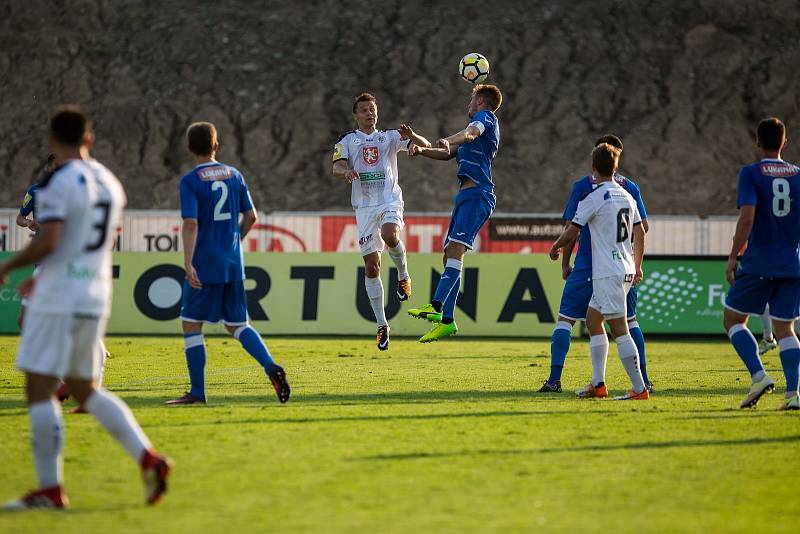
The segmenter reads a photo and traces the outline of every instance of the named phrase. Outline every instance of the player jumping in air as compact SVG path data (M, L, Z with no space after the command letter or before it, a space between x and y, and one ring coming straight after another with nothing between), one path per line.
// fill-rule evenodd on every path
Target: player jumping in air
M60 378L64 378L70 391L141 467L146 493L146 502L153 505L165 493L170 464L166 458L156 453L128 407L116 396L96 386L95 380L103 353L101 342L110 310L112 282L111 248L126 199L122 186L111 172L88 155L93 138L89 118L74 107L59 109L50 122L49 144L61 165L41 182L36 198L39 233L25 249L0 266L0 284L6 283L9 272L39 262L40 266L24 322L17 358L17 367L25 372L32 447L39 489L5 505L5 509L48 508L65 508L69 502L62 488L64 427L61 408L54 396Z
M737 205L740 212L726 271L727 280L731 285L725 301L724 326L735 350L746 366L752 378L752 387L741 403L740 408L755 407L764 394L774 390L774 381L764 370L755 338L747 327L748 314L760 315L768 305L775 336L778 340L780 358L786 381L785 399L779 410L800 410L798 383L800 372L800 342L795 334L793 324L800 314L800 167L781 160L781 152L787 143L785 125L778 118L767 118L758 124L756 144L761 160L742 168L739 174ZM746 243L747 247L737 271L737 256Z
M563 290L558 319L551 338L551 362L550 375L538 391L539 393L562 392L561 379L564 363L571 344L571 330L576 321L585 320L587 310L592 294L592 256L590 230L586 226L580 230L579 249L573 267L569 265L574 245L563 248L562 263L562 275L566 283ZM646 370L644 337L636 319L636 306L637 290L635 286L629 290L627 297L627 317L629 332L635 343L639 353L641 373L648 390L652 391L652 386ZM568 228L574 216L579 202L594 190L598 185L594 175L590 174L575 182L565 208L563 216ZM642 221L642 227L646 233L649 229L646 212L639 188L634 182L616 172L613 179L635 199ZM595 147L605 142L623 151L622 141L616 135L604 135L595 142ZM602 397L609 395L605 383L595 385L590 394Z
M631 286L641 281L645 234L636 201L614 178L617 169L620 149L604 142L592 151L592 170L598 185L579 202L571 224L551 247L550 258L557 261L561 247L571 247L582 228L588 225L591 235L592 261L592 294L586 313L586 323L591 335L590 348L593 366L593 380L582 390L576 393L582 398L608 396L590 393L605 383L605 374L609 345L603 322L607 321L617 344L620 359L631 381L632 389L616 400L649 400L649 394L640 371L638 350L628 330L627 311L627 294Z
M375 316L378 328L376 339L378 350L387 350L389 346L389 328L384 309L384 289L380 278L381 258L384 242L388 247L388 253L397 267L398 275L397 297L401 301L407 300L412 294L411 279L408 272L406 249L400 238L400 232L403 225L403 203L402 192L398 183L397 152L407 150L412 143L423 146L431 146L426 139L414 133L411 127L404 124L397 130L377 130L378 111L376 98L369 93L362 93L355 98L352 111L358 129L342 135L335 144L333 154L333 176L352 184L351 201L355 212L359 235L359 243L365 267L365 289Z
M209 122L198 122L189 126L187 133L188 148L194 156L197 166L180 180L180 204L183 221L182 233L186 279L184 283L181 314L185 352L192 389L179 398L165 402L169 405L206 404L205 383L206 352L202 330L204 322L216 323L222 320L227 330L264 369L282 404L290 398L290 388L283 368L274 362L260 335L248 322L244 284L245 276L241 242L256 222L257 214L244 179L237 169L216 161L215 157L219 147L216 128Z
M437 141L437 148L412 147L410 154L423 156L439 160L449 160L455 157L458 163L457 176L460 188L456 197L448 231L444 243L444 269L431 303L407 312L412 316L434 322L435 326L418 340L423 343L435 341L456 334L458 329L453 317L460 286L464 254L473 248L474 240L496 206L491 168L499 146L500 131L498 119L495 114L502 104L502 94L495 85L475 85L468 106L468 115L471 121L462 131Z

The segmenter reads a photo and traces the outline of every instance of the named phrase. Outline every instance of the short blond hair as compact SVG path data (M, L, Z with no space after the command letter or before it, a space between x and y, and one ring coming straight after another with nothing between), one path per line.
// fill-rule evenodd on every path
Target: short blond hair
M497 86L490 84L479 84L474 86L472 93L480 97L491 107L493 112L497 111L501 105L503 100L502 94Z

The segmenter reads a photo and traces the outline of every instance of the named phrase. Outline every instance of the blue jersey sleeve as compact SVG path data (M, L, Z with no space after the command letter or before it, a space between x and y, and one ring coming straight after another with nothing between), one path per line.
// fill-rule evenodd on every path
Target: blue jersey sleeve
M571 221L574 217L576 213L578 204L582 198L584 196L580 186L580 182L576 182L574 183L563 214L563 220L567 221Z
M34 208L35 198L35 187L33 186L27 190L22 202L19 212L20 215L26 217L32 213Z
M248 188L244 179L241 175L238 176L241 185L240 192L240 212L243 213L250 211L255 208Z
M752 175L747 167L741 169L739 176L737 202L737 208L740 208L745 205L751 205L755 206L757 203L757 194L756 187Z
M488 130L492 130L495 126L495 120L493 116L487 110L482 110L473 115L469 125L474 125L480 130L482 135Z
M181 216L185 219L189 218L198 219L198 205L197 198L187 179L182 179L180 183L180 200Z
M647 214L644 203L642 198L640 189L637 184L634 183L629 180L627 180L630 190L629 192L634 199L636 203L637 209L640 215L641 219L647 219Z

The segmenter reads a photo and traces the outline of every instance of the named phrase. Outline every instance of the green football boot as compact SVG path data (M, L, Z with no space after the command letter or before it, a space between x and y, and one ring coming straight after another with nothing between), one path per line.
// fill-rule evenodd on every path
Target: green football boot
M439 340L456 334L458 330L457 323L453 322L448 324L440 323L436 324L433 329L420 338L418 342L427 343Z
M408 314L416 318L423 319L436 323L440 323L442 319L442 315L441 312L437 312L431 304L427 304L419 308L409 309Z

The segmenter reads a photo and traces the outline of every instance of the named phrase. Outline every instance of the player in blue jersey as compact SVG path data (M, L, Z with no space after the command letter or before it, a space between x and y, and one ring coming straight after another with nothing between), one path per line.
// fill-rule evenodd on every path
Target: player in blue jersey
M758 124L756 144L761 161L742 168L739 175L737 204L740 213L726 270L727 279L731 286L725 300L724 326L735 350L746 366L752 378L752 385L740 408L755 407L763 395L774 390L774 382L765 371L758 353L756 339L747 327L748 314L761 314L768 304L775 336L778 340L780 358L786 380L785 399L779 410L800 410L800 395L797 390L800 373L800 340L796 337L793 324L800 316L800 167L781 160L781 152L786 144L785 125L778 118L766 118ZM737 268L738 255L746 243L747 247Z
M574 266L570 266L570 261L574 248L574 243L564 249L562 257L562 275L566 283L563 290L558 319L551 338L551 365L550 374L538 391L542 393L554 392L558 393L562 392L561 379L564 363L571 344L571 330L576 321L585 320L588 307L592 294L592 272L591 239L588 226L581 229L579 247ZM636 319L636 305L637 293L635 285L629 291L627 297L627 315L629 332L635 343L639 353L641 373L648 390L652 390L652 384L647 373L645 354L644 336ZM563 216L568 228L577 210L578 203L598 186L595 176L591 174L583 177L574 183ZM646 233L649 229L645 206L638 186L631 180L616 172L614 178L634 199L642 220L642 227ZM578 393L582 396L608 397L608 389L599 374L584 388ZM606 143L623 151L623 143L619 137L609 134L601 137L595 143L595 147ZM596 351L603 347L592 347Z
M432 329L420 338L420 342L431 342L456 334L458 328L454 320L454 311L459 291L464 253L473 249L474 241L481 228L489 218L496 205L496 198L493 191L492 164L498 150L500 134L498 119L495 114L502 103L502 94L495 85L475 85L467 108L470 122L465 129L446 138L438 140L435 149L413 145L408 154L420 155L439 160L449 160L455 157L458 163L457 176L460 188L456 197L448 231L444 241L444 269L431 303L408 311L410 315L436 323Z
M259 333L248 323L244 283L245 277L241 242L256 222L257 216L245 180L237 169L219 162L215 158L219 147L216 128L208 121L191 124L187 131L188 148L194 155L197 165L192 171L182 177L180 183L180 203L183 222L182 234L186 275L181 312L185 351L192 389L180 398L166 402L170 405L206 403L205 376L206 352L202 330L203 322L215 323L222 320L226 328L258 362L263 367L273 386L281 403L288 402L290 390L283 368L274 362Z

